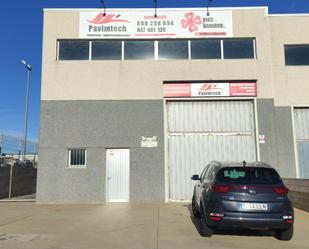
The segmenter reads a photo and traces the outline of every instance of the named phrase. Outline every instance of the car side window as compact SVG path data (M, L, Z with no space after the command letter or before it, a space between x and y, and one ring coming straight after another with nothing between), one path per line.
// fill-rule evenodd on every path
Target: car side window
M213 167L212 169L209 173L208 178L209 182L212 182L214 180L215 176L215 170Z
M206 180L208 181L212 181L213 180L213 176L214 168L213 167L209 167L206 173Z
M210 166L209 164L205 172L204 171L204 175L202 179L201 177L201 181L205 182L206 181L210 181L208 179L208 175L212 168L211 164Z
M208 164L204 169L200 177L201 181L205 178L205 175L209 166Z

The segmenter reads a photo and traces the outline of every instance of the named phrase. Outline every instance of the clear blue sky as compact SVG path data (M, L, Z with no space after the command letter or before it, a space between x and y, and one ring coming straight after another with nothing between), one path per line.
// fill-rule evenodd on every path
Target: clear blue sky
M5 133L20 136L23 134L26 71L20 62L21 59L26 59L34 67L31 76L29 123L29 131L28 135L30 139L37 140L39 135L39 116L41 69L42 25L42 8L88 8L99 7L99 0L2 0L1 5L0 26L1 30L0 49L1 60L0 75L0 133ZM213 0L211 6L217 7L238 6L269 6L269 13L309 13L309 0ZM106 0L106 6L111 8L115 7L119 8L124 7L153 7L153 0ZM207 0L158 0L158 7L204 7Z

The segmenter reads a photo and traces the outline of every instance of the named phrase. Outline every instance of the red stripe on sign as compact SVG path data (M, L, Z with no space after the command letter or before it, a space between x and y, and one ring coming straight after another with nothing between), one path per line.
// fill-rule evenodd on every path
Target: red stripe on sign
M164 87L164 97L191 97L191 84L165 84Z
M135 34L135 36L176 36L176 34Z
M256 82L241 82L237 83L230 83L229 87L230 89L230 96L257 96L257 91Z
M226 32L197 32L196 35L207 35L222 36L226 36Z

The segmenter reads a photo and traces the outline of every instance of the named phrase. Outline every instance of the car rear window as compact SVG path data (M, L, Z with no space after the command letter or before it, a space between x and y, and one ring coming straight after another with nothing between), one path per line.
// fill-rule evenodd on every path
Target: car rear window
M246 167L228 167L220 169L217 175L217 179L220 181L229 183L252 184L273 184L280 183L281 179L276 170L269 168Z

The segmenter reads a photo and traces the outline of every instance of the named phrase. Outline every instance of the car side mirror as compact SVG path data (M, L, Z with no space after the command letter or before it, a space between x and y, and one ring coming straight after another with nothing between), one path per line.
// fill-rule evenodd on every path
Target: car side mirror
M192 175L191 180L196 181L200 180L200 179L199 175Z

